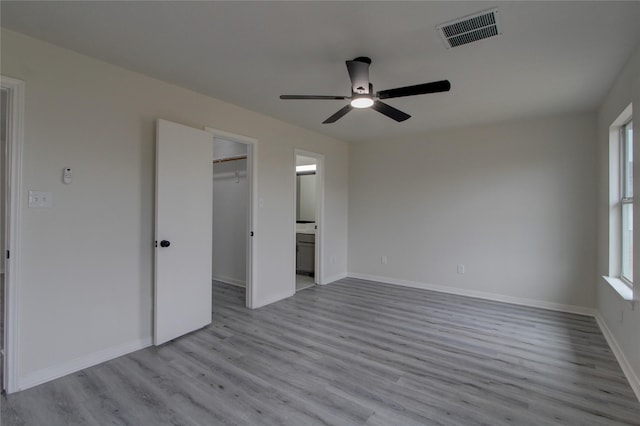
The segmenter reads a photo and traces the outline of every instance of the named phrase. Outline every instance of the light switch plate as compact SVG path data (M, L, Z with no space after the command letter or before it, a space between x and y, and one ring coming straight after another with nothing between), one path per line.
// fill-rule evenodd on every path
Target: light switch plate
M34 191L30 190L29 195L28 208L52 208L52 200L53 196L52 192Z

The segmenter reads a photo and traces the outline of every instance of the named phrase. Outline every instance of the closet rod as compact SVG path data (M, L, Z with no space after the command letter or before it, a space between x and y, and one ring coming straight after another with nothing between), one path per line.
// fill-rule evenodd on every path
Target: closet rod
M234 161L240 160L247 159L247 155L240 155L242 156L237 156L224 158L218 159L213 160L213 163L221 163L225 162Z

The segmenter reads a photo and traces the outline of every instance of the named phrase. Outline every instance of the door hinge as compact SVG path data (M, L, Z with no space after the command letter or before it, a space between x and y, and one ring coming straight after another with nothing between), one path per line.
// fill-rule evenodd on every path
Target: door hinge
M154 244L156 248L158 247L158 243L156 239L154 243Z
M253 237L254 236L254 232L252 231L250 231L250 236Z

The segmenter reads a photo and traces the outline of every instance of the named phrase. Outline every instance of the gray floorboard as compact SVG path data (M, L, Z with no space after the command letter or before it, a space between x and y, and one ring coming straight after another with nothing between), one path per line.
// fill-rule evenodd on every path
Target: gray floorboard
M593 318L570 314L352 279L346 279L328 286L315 286L288 299L254 311L244 308L244 289L215 282L212 325L159 347L151 347L16 394L2 397L1 425L363 425L640 425L640 405Z

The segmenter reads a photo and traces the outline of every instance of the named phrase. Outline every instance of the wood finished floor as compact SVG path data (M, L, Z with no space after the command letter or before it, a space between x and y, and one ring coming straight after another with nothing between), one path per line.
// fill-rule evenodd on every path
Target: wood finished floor
M371 425L640 425L640 406L593 318L351 279L326 286L315 286L286 300L251 312L244 307L244 289L220 283L215 284L213 322L209 327L159 347L151 347L2 399L2 425Z

